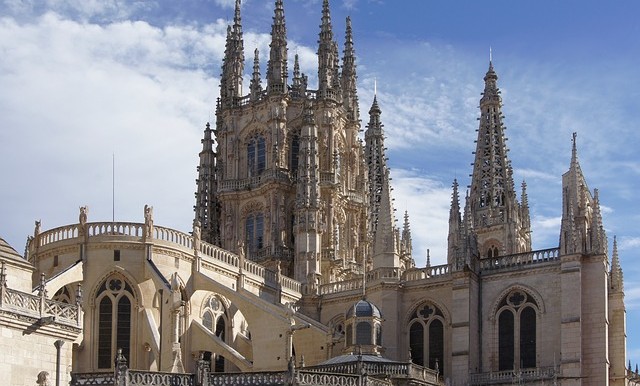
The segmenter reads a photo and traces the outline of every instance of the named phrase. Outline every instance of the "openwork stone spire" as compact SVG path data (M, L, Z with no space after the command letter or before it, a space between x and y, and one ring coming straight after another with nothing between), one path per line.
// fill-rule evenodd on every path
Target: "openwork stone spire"
M251 100L255 100L259 99L260 95L262 92L262 88L260 71L259 54L259 50L256 48L254 52L254 59L252 79L251 78L250 86Z
M271 35L272 40L270 44L270 54L267 71L267 93L287 93L287 79L288 75L287 62L288 53L286 27L283 4L283 0L276 0Z
M617 238L618 237L614 236L612 258L610 271L611 285L612 289L620 292L624 292L623 276L623 272L621 267L618 253Z
M220 85L221 89L220 94L221 99L224 106L229 106L233 105L233 100L242 96L242 80L244 68L244 53L243 36L240 12L241 0L236 0L234 18L234 22L232 26L228 26L224 58L223 60L222 73Z
M359 107L358 102L356 81L357 81L355 58L355 52L353 40L353 35L351 22L351 18L347 16L346 23L346 29L344 53L343 59L342 80L343 104L347 112L349 120L359 121Z
M448 264L454 264L460 256L463 245L462 231L463 227L460 210L459 191L459 185L457 179L454 178L449 219L448 248L448 257L447 255Z
M507 155L508 150L506 144L505 129L501 110L502 102L497 83L498 77L491 62L484 78L485 85L483 95L480 101L480 119L470 193L470 206L473 226L477 234L481 255L486 255L486 251L490 250L492 255L505 253L510 254L530 250L529 229L524 229L519 216L519 208L513 184L513 173L510 161Z
M370 211L370 229L372 236L376 234L378 223L378 217L382 195L383 184L386 177L386 161L384 147L384 135L383 126L380 120L381 111L377 101L377 96L374 96L374 101L369 111L370 119L365 132L365 159L368 164L369 197L370 203L369 207Z
M321 23L320 28L318 52L317 51L319 61L318 72L319 87L318 90L320 98L327 98L335 101L339 101L340 88L339 65L338 46L334 40L329 5L329 0L323 0L323 6Z

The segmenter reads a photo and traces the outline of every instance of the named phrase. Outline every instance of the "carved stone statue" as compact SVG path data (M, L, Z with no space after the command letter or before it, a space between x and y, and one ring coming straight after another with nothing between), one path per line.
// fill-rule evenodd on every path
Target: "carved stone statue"
M88 210L88 206L82 206L78 209L80 209L79 218L79 224L83 227L86 225L87 221Z
M40 234L41 226L41 222L40 220L36 220L35 223L34 234L34 238L38 238L36 237Z
M80 210L79 215L79 233L80 235L84 235L86 227L87 222L88 208L87 206L82 206L78 209Z
M48 380L49 374L47 371L42 371L38 373L37 378L37 385L42 386L50 386L50 384Z
M145 228L145 236L148 238L152 237L153 233L153 207L145 204L144 210Z
M201 239L201 224L199 220L194 220L192 235L193 233L193 245L194 249L199 250Z

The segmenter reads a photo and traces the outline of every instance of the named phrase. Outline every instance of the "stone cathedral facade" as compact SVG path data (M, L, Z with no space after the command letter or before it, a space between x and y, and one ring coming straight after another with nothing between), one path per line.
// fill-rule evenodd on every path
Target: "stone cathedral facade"
M322 3L319 33L317 87L311 89L296 57L288 54L284 1L275 0L269 59L263 76L257 49L252 60L245 58L240 1L236 1L234 23L228 27L215 123L205 127L199 159L193 230L183 232L153 223L153 206L144 206L144 222L90 222L88 207L80 207L79 222L43 231L38 221L23 257L4 242L0 243L0 327L6 349L34 360L1 360L12 385L54 384L89 385L507 385L627 385L636 383L639 374L626 367L626 335L623 278L615 238L610 253L600 211L598 191L589 189L579 163L576 135L567 148L567 171L562 177L562 218L558 245L532 251L530 213L525 182L517 194L507 150L497 73L490 62L485 77L470 187L461 203L458 181L453 181L449 222L447 264L417 268L413 260L409 216L406 212L401 229L396 226L379 102L375 96L365 118L360 113L353 31L347 18L342 51L336 42L328 0ZM248 77L249 91L242 89Z

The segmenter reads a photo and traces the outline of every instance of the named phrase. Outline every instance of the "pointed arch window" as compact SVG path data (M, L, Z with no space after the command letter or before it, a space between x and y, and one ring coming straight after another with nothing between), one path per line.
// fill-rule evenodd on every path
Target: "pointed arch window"
M538 306L535 299L522 290L513 290L502 300L497 315L498 371L514 370L537 367L537 324Z
M290 155L290 172L297 175L299 163L299 154L300 138L298 135L294 135L291 140Z
M442 311L436 306L430 303L422 303L413 313L409 322L409 344L412 362L418 365L424 366L433 369L438 369L441 375L444 374L444 359L445 345L444 332L445 320Z
M247 168L249 177L254 176L260 175L264 171L266 167L266 148L264 136L258 135L251 138L250 138L247 144Z
M228 320L229 320L227 310L222 301L216 296L212 296L207 299L203 308L202 321L203 326L213 333L217 338L226 343ZM211 369L215 372L225 372L225 359L221 354L209 353L206 359L211 361Z
M96 304L98 304L97 318L97 363L99 369L107 369L112 368L113 359L117 350L122 348L122 353L128 361L131 361L131 341L133 321L132 307L135 302L134 292L131 286L124 278L119 275L114 274L105 280L98 289L96 297Z
M247 254L250 259L255 260L258 258L258 253L264 246L264 217L262 213L252 213L247 216L245 223L246 247Z

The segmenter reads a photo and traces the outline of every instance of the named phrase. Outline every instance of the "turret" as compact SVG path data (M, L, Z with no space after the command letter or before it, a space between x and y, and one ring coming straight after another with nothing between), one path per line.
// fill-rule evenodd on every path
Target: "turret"
M524 226L519 216L520 212L514 188L512 167L507 155L508 150L506 144L505 129L501 110L502 102L497 83L498 77L491 62L484 78L485 86L483 95L480 101L480 118L471 187L470 198L470 204L471 218L478 241L481 257L493 257L497 255L519 253L531 250L530 230Z
M561 254L584 253L605 253L606 238L602 224L597 193L595 198L590 192L578 160L576 139L577 135L573 132L572 143L572 155L569 170L562 175L563 199L560 244L560 250Z
M225 108L234 105L234 98L238 98L242 96L242 80L244 68L244 56L243 35L241 23L240 8L241 0L236 0L235 6L234 21L233 26L228 26L227 33L220 85L220 97Z
M320 212L319 162L318 153L318 130L315 122L312 101L306 100L303 114L303 124L300 135L299 164L296 194L296 246L295 279L306 285L306 293L314 293L319 282L320 268L321 235Z
M283 0L276 0L271 34L270 53L267 71L267 91L269 94L276 93L282 94L287 93L287 80L288 76L287 61L288 52L286 28L283 3Z
M219 203L217 193L217 175L216 152L214 152L214 142L212 138L212 130L207 122L204 132L204 137L201 141L202 145L202 150L199 154L198 179L196 180L197 188L195 195L196 199L196 203L194 207L195 213L195 222L199 222L201 227L202 240L216 245L220 245L219 230Z

